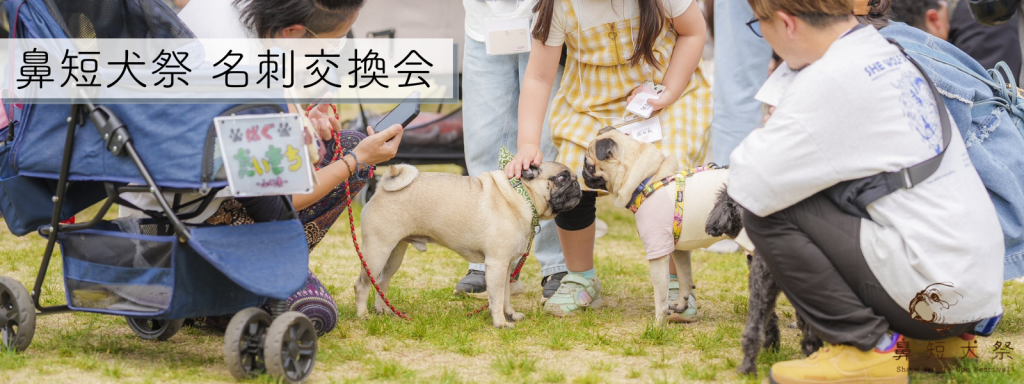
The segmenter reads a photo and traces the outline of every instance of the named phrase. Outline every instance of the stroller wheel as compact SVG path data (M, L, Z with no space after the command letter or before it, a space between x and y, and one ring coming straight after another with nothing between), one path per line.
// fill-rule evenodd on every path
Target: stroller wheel
M225 362L232 376L239 380L253 377L266 371L264 357L264 342L268 329L271 325L271 319L268 313L261 308L251 307L239 312L232 317L225 332L224 351Z
M268 373L273 377L282 379L288 383L298 383L304 381L312 373L316 359L317 347L317 333L311 321L304 314L293 311L289 311L276 318L268 331L264 355L266 356Z
M185 319L174 319L176 320L136 317L130 317L126 316L127 323L136 335L145 340L149 340L166 341L177 333L183 325Z
M35 329L35 309L30 294L23 285L11 278L4 276L0 276L0 343L0 348L14 350L21 353L28 348L33 338Z

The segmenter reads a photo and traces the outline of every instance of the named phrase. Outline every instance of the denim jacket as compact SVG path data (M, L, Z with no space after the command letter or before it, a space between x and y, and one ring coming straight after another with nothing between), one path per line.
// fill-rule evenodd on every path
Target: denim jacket
M1008 108L1024 108L1024 100L1018 101L1015 95L1001 95L1012 100L1008 103L994 99L992 85L1015 83L1013 79L996 76L996 80L976 61L954 46L914 27L895 22L879 31L884 36L899 43L911 57L923 67L942 95L945 103L964 139L970 159L977 170L995 206L1004 235L1006 253L1005 257L1004 278L1009 279L1024 276L1024 133L1024 122L1007 112Z

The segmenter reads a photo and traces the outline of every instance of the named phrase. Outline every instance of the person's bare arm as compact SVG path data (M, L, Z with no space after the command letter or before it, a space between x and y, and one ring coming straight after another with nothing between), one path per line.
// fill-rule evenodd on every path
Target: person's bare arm
M506 166L505 170L509 177L520 177L523 170L528 169L531 164L539 165L543 158L540 148L541 135L552 88L556 77L561 53L561 46L547 46L535 38L521 89L518 110L518 117L519 125L518 129L517 152L514 159Z
M368 127L368 137L360 142L352 151L355 155L349 154L329 165L316 171L316 177L319 182L314 188L313 192L308 194L296 194L291 197L296 210L307 208L325 196L337 186L349 179L352 175L351 171L358 172L356 158L362 163L373 165L389 160L395 156L403 133L403 126L396 124L375 135L373 129Z
M292 196L293 205L297 211L308 207L325 196L338 185L349 179L352 175L350 170L357 171L356 157L361 162L372 165L389 160L395 156L404 130L402 126L396 124L377 134L369 126L367 132L370 136L359 143L352 151L356 156L347 155L337 161L316 171L316 178L319 183L315 185L312 193L306 194L296 194ZM332 95L328 93L321 99L321 103L309 111L308 117L318 135L322 137L331 137L332 131L341 131L341 124L334 115L330 105L332 101ZM288 104L289 113L300 113L293 105Z
M648 100L648 104L655 110L659 110L673 103L682 95L694 73L700 61L707 38L706 22L698 4L695 2L690 5L688 9L672 20L672 25L678 36L673 51L663 82L666 88L663 94L657 99ZM630 100L639 90L639 86L630 97Z

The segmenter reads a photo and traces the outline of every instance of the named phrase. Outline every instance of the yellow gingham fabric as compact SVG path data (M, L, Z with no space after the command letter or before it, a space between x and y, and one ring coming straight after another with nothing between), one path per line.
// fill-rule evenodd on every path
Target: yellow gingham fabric
M586 149L602 127L619 125L624 121L617 119L626 113L627 99L633 89L647 80L662 84L677 37L668 21L655 47L655 56L660 65L660 69L643 63L636 66L629 66L629 59L633 51L633 39L630 35L639 31L639 17L601 25L580 31L571 0L561 0L560 6L566 10L566 42L568 55L560 89L556 94L550 110L550 124L553 141L559 151L557 161L566 165L580 176L583 168ZM664 138L655 144L663 153L679 160L682 170L702 164L708 147L712 114L712 99L711 88L701 61L684 92L676 102L658 112L650 118L659 118Z

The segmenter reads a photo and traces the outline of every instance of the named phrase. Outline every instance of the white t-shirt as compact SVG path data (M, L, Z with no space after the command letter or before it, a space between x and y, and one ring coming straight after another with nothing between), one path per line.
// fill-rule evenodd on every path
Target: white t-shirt
M467 37L476 41L483 42L485 39L485 22L490 19L496 18L500 19L526 17L533 17L532 10L536 3L536 0L463 0L465 12L465 30Z
M204 38L244 39L253 37L241 21L241 13L233 4L233 0L196 0L190 2L178 13L178 17L188 26L197 37Z
M601 25L639 17L639 7L636 0L572 0L573 9L581 24L577 25L568 21L566 17L567 10L562 2L556 2L554 6L552 21L545 45L552 46L560 46L564 43L566 34L577 33L577 28L584 30ZM661 0L665 11L670 18L676 18L689 8L693 0ZM639 29L633 32L634 37L639 33Z
M190 2L177 15L191 31L199 38L222 38L245 39L252 37L241 21L241 13L233 4L233 0L196 0ZM143 209L152 210L160 210L159 204L150 193L124 193L120 196L127 201ZM226 198L231 196L230 191L226 188L217 193L216 197L202 213L196 217L185 221L191 223L202 223L215 213ZM122 206L119 210L119 217L132 217L143 218L148 216L139 211ZM183 194L182 201L184 203L202 198L201 194L195 193ZM172 203L174 194L164 193L168 203Z
M834 42L821 59L797 73L765 127L752 132L730 156L729 193L739 204L761 217L773 214L840 182L906 168L935 156L941 148L942 134L934 98L925 79L895 46L890 44L873 28L861 28ZM924 182L909 189L898 190L867 206L873 220L861 220L860 244L867 263L887 293L899 304L909 306L917 294L933 283L952 283L953 287L934 286L951 306L942 313L946 324L963 323L991 317L1002 313L1001 303L1004 245L994 206L968 156L958 129L950 118L953 136L940 168Z

